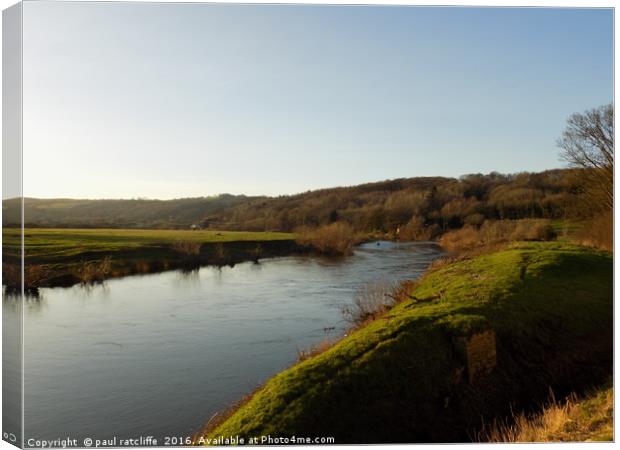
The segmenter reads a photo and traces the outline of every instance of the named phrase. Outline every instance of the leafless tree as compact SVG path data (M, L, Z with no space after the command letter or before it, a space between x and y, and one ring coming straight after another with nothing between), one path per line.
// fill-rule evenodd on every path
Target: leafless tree
M581 113L572 114L567 121L567 127L558 141L558 146L563 149L561 157L574 167L581 168L587 188L592 200L600 205L602 209L613 210L614 139L614 111L612 103Z

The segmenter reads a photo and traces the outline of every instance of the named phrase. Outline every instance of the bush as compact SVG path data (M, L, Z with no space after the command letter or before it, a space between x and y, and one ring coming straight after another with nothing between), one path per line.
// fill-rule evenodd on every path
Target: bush
M36 264L27 264L24 266L23 279L24 290L28 291L35 290L45 285L49 280L51 278L52 272L47 266ZM2 267L3 284L4 284L13 291L21 290L22 280L22 272L21 264L14 264L6 262L3 262Z
M577 238L582 245L598 248L604 250L613 251L613 214L612 210L607 212L603 213L593 219L578 233Z
M516 221L515 228L511 235L511 240L542 241L547 241L553 239L556 235L549 221L541 219L525 219Z
M468 225L472 226L479 227L484 223L485 219L484 215L479 213L473 213L475 214L468 215L464 220L465 224Z
M471 226L465 226L463 228L445 233L439 241L440 245L447 250L454 251L472 248L482 244L481 236L481 232L477 229Z
M83 284L90 284L102 282L105 280L112 271L112 261L110 256L106 256L103 260L99 261L85 262L77 269L76 274L77 276Z
M426 227L424 219L422 216L413 216L407 223L401 227L398 235L399 239L407 241L424 241L436 238L440 233L440 229L438 225L434 224Z
M223 263L227 260L228 254L225 247L223 243L219 242L213 245L213 256L217 262L222 263Z
M304 227L296 230L297 237L296 241L301 245L312 247L322 253L333 255L347 255L352 253L352 249L355 244L361 241L360 237L347 222L336 222L331 224L322 226L315 228Z
M201 242L189 241L184 241L180 240L172 243L172 248L177 252L184 255L190 256L194 256L199 255L201 246Z

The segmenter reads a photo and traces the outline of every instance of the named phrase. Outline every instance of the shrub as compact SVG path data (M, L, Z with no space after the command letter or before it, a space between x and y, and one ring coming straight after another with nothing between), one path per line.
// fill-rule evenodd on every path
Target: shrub
M50 279L52 272L47 266L35 264L26 264L24 268L23 278L24 288L26 291L35 290L42 286ZM14 264L3 261L2 268L3 284L13 290L21 290L22 277L21 264Z
M480 246L484 246L513 241L547 241L555 238L555 233L551 225L549 220L541 219L524 219L520 220L509 220L485 221L479 229L472 226L467 225L460 229L448 232L443 235L440 240L441 246L451 251L467 250Z
M254 261L258 261L265 253L262 245L259 243L252 249L249 252Z
M200 242L190 241L176 241L172 244L172 248L177 252L184 255L190 256L194 256L199 255L201 246Z
M439 241L441 246L450 251L454 251L471 248L475 247L482 244L480 231L471 226L465 226L463 228L445 233Z
M589 246L609 251L613 251L613 211L608 211L597 216L584 226L577 236L577 240L583 245Z
M223 243L215 243L213 247L213 254L216 260L221 263L225 262L227 258L228 254L225 247Z
M346 255L352 253L353 246L361 240L359 236L350 225L344 222L336 222L331 224L313 228L304 227L296 230L297 237L296 241L302 245L312 247L322 253L334 255Z
M542 241L547 241L553 239L556 235L549 221L542 219L525 219L516 221L515 227L511 235L511 240Z
M341 310L344 319L352 324L356 328L368 322L376 319L382 315L404 299L408 298L408 294L411 285L407 283L397 285L386 282L376 282L367 284L358 289L355 295L354 301L352 305L343 306Z
M110 256L106 256L103 260L87 262L83 263L77 268L76 273L77 276L83 284L90 284L104 281L112 271L112 261Z
M436 223L429 226L425 226L425 219L421 216L413 216L407 223L401 227L398 236L401 240L410 241L432 240L440 234L440 228Z
M473 213L475 214L468 215L464 220L465 224L468 225L472 226L479 227L484 223L485 219L484 215L479 213Z
M516 227L517 226L516 221L506 220L499 220L497 221L486 221L480 228L480 239L481 243L485 244L497 242L502 242L511 240Z

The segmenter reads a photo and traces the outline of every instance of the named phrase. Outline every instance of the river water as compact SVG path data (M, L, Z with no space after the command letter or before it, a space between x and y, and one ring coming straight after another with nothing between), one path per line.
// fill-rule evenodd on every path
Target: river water
M224 409L296 360L298 351L342 334L348 325L343 319L341 308L353 302L356 292L370 282L388 283L417 278L442 251L432 243L394 243L382 241L360 245L352 257L326 258L299 256L275 258L223 268L206 267L190 273L174 271L109 280L101 286L42 289L39 299L28 299L24 307L25 439L87 438L102 439L155 436L161 444L166 436L187 437L204 425L215 412ZM14 309L5 301L4 315L16 314Z

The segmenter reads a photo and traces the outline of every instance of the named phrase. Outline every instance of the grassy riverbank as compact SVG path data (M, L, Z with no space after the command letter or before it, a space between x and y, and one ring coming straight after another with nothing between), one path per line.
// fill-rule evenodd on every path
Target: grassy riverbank
M203 264L229 264L263 257L287 254L295 250L294 235L289 233L186 230L85 229L35 229L25 229L24 239L26 283L32 287L74 284L81 281L89 282L136 273L144 273L181 267L193 267ZM3 235L3 278L6 285L17 277L11 273L11 265L19 264L20 245L20 228L3 228Z
M454 442L474 439L482 424L510 416L511 411L527 411L547 400L550 388L559 396L584 389L608 378L612 369L613 303L613 259L611 254L567 243L514 243L501 251L437 266L411 289L409 298L397 305L380 318L357 330L323 353L310 358L275 376L234 411L215 419L204 433L208 436L333 436L336 443Z

